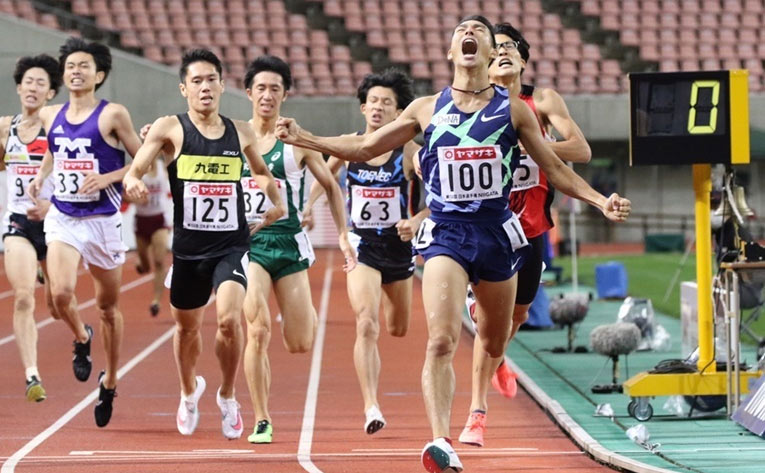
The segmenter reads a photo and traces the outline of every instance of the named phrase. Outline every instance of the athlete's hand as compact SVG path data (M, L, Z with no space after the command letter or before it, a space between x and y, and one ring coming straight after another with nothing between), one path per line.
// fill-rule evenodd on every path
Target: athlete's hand
M35 201L34 206L27 209L27 216L29 220L34 221L43 221L51 204L50 200L43 199L39 199Z
M42 188L42 183L39 179L35 178L30 182L27 188L27 193L32 200L35 204Z
M348 231L341 233L339 237L339 245L344 257L343 271L347 273L351 271L356 267L357 263L356 253L350 244L348 238Z
M148 191L143 181L127 173L123 180L123 185L125 193L132 202L137 202L148 197Z
M312 211L312 207L305 207L302 214L301 227L305 227L308 231L312 230L315 224L313 217Z
M152 124L151 125L150 123L145 125L140 129L139 136L142 141L144 141L150 129Z
M80 188L77 193L80 194L90 194L101 190L106 188L110 183L109 179L105 175L95 172L91 172L86 174L84 179L83 184Z
M419 227L420 222L415 218L409 219L402 219L395 225L399 236L402 242L406 242L411 241L415 236Z
M290 118L280 117L276 123L275 134L276 138L288 144L295 144L298 136L301 129L295 120Z
M274 206L266 211L262 216L262 221L255 223L250 223L249 226L251 236L261 229L271 224L282 217L286 213L283 206Z
M614 192L607 200L603 209L602 210L605 217L614 222L622 222L626 220L631 210L631 204L630 200L621 197Z
M420 179L421 180L423 180L422 172L420 162L419 156L419 152L413 154L412 161L413 166L415 173Z

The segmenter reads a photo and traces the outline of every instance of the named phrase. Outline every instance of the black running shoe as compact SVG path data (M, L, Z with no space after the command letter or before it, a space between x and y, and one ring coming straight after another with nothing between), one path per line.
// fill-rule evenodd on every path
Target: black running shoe
M158 303L154 303L150 305L150 313L152 317L156 317L158 314L160 310L160 307Z
M116 388L110 389L105 388L101 381L105 375L105 371L102 370L98 378L99 382L99 399L95 406L94 412L96 425L99 427L104 427L109 423L113 409L113 400L116 395Z
M90 356L91 348L91 343L93 336L93 328L89 325L85 324L85 329L89 336L88 341L84 343L74 341L74 346L73 369L75 376L78 380L83 382L87 381L91 373L92 367L92 361Z

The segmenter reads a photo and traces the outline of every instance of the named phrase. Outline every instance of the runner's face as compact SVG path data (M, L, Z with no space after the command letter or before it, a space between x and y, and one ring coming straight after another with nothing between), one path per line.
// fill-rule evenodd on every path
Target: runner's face
M286 97L286 93L281 75L272 71L264 71L254 75L251 88L246 91L249 98L253 103L255 113L262 118L271 118L278 117L280 113L280 108Z
M497 57L492 63L489 68L489 76L491 81L495 83L502 83L512 80L520 74L522 68L525 67L525 63L521 57L520 53L517 48L513 46L514 42L509 36L502 34L494 35L497 46Z
M187 98L190 109L197 111L201 113L218 110L220 97L224 89L222 80L218 72L213 64L203 61L197 61L189 65L184 83L180 85L183 96Z
M395 93L391 88L379 86L375 86L369 89L366 102L361 105L361 111L365 118L368 125L374 129L377 129L393 121L401 111L397 107L397 101Z
M95 90L95 86L104 80L104 72L97 72L95 61L92 55L86 52L78 51L69 55L65 60L63 77L65 85L71 92Z
M22 106L28 109L36 110L44 106L53 96L54 92L50 87L50 82L48 74L44 69L38 67L34 67L27 70L24 74L21 82L17 87L17 92L20 98Z
M448 59L454 62L455 66L468 67L474 67L481 64L487 64L490 59L496 54L492 44L492 33L483 23L473 20L469 20L458 25L454 30L448 55Z

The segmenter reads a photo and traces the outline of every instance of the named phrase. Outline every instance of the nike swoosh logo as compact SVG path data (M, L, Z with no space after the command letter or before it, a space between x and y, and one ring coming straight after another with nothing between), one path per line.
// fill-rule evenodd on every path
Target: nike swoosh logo
M239 276L244 279L246 279L246 277L245 275L241 273L236 270L232 270L233 274Z
M502 114L498 114L490 117L485 116L485 115L480 117L480 121L485 123L493 120L502 116Z
M243 428L243 424L241 416L239 415L237 419L237 423L233 425L232 424L232 428L236 430L239 430Z

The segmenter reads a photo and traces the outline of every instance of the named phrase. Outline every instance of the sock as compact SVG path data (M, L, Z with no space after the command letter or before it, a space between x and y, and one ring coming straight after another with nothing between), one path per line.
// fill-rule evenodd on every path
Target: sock
M470 412L473 413L479 413L485 415L486 415L486 410L476 409Z
M26 380L30 380L33 376L37 377L38 380L41 380L38 370L36 366L26 368L25 372Z

